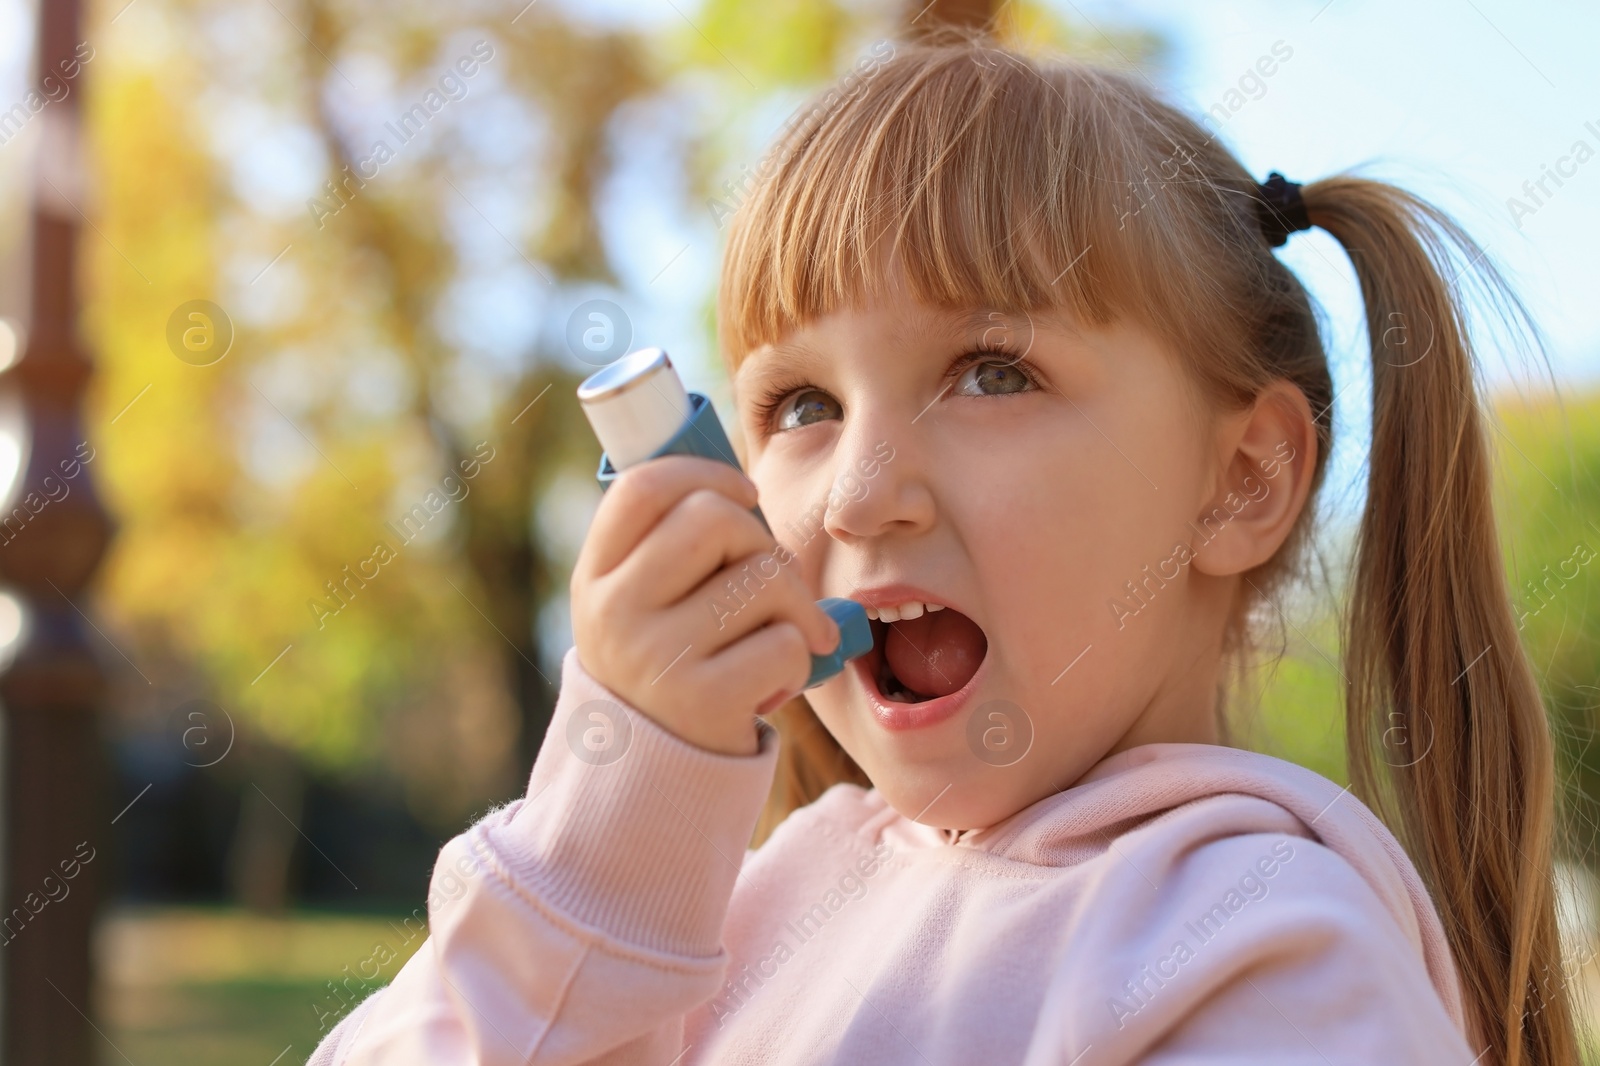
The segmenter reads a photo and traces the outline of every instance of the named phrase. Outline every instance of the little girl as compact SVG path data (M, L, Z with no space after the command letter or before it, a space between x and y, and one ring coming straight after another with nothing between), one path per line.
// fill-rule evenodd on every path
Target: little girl
M1490 505L1489 461L1455 275L1470 265L1502 285L1470 239L1435 209L1395 187L1351 177L1259 183L1198 124L1130 76L964 42L907 46L807 111L776 147L731 226L718 307L748 471L680 455L628 468L603 498L571 580L575 647L565 655L558 703L525 797L491 814L442 849L429 899L430 941L326 1037L312 1061L329 1064L1001 1064L1401 1063L1554 1066L1578 1057L1553 913L1553 750L1535 679L1519 646ZM1366 302L1375 391L1369 494L1352 569L1345 656L1351 789L1281 760L1229 746L1223 698L1263 628L1279 627L1286 580L1301 572L1331 441L1331 379L1307 292L1272 250L1311 225L1328 231L1350 255ZM839 631L813 601L847 596L870 608L875 649L801 698L811 655L835 648Z

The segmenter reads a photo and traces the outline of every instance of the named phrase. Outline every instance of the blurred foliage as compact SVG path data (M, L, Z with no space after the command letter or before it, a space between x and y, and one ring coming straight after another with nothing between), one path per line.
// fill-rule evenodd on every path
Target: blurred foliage
M251 733L331 771L383 766L414 784L413 810L439 826L519 786L518 732L537 728L555 693L537 663L536 617L563 577L534 527L547 488L589 473L598 455L571 395L580 374L524 308L550 302L557 277L611 278L596 222L595 189L606 164L605 120L620 101L652 86L631 35L577 30L537 8L512 23L504 11L352 3L248 7L222 2L150 0L101 32L122 35L132 47L104 49L88 116L101 240L86 244L88 326L100 363L91 417L105 495L122 528L104 572L104 601L153 691L128 686L126 705L156 713L196 690L215 699ZM216 301L238 329L225 358L197 367L168 351L168 316L194 298ZM395 127L419 103L421 133ZM496 120L492 134L472 121L485 112Z
M857 7L855 15L838 5L807 0L783 0L758 6L733 0L708 0L695 15L695 25L683 25L673 48L687 68L731 69L751 96L780 87L812 87L832 72L849 40L862 29L862 9Z
M685 24L673 49L685 65L716 72L743 86L742 95L754 104L762 101L761 93L780 88L812 89L849 67L853 53L875 38L902 38L905 22L932 6L925 3L830 4L806 0L781 0L773 4L755 5L734 0L708 0L695 15L693 26ZM1108 30L1086 21L1077 26L1063 18L1058 7L1032 0L1017 0L999 6L993 37L1004 45L1025 52L1049 51L1093 58L1137 69L1155 65L1167 52L1161 39L1151 32L1120 27Z
M1502 426L1497 515L1508 566L1508 578L1524 642L1540 680L1560 747L1562 788L1571 832L1570 847L1593 864L1600 858L1597 800L1600 796L1600 750L1595 749L1596 711L1600 704L1600 391L1556 398L1548 396L1502 403L1498 409Z
M1239 744L1309 768L1342 785L1348 783L1344 744L1345 739L1343 689L1338 663L1340 648L1334 613L1329 611L1314 620L1317 637L1290 642L1281 655L1270 659L1253 698L1258 701L1243 716L1245 729Z

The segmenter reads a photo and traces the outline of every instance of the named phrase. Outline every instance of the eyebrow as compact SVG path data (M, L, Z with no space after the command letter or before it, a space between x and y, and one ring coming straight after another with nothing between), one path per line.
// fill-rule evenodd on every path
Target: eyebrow
M982 308L966 313L954 312L944 317L950 328L964 336L993 322L992 315L1004 315L1008 313L992 308Z
M965 342L971 339L973 334L985 335L991 329L1015 329L1024 319L1028 324L1030 337L1037 332L1038 324L1032 313L1025 311L1007 311L996 308L982 308L968 313L952 313L946 320L950 326Z
M781 342L769 345L743 361L734 375L735 383L757 382L778 376L788 369L794 370L815 365L823 361L821 354L811 347L803 343Z

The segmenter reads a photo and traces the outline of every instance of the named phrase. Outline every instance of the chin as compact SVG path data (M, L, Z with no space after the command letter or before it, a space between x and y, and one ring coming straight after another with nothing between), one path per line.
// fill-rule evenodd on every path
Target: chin
M1025 780L1017 767L974 767L970 756L964 759L959 778L936 772L927 767L910 768L896 767L877 774L863 766L879 793L890 806L905 817L934 828L964 830L991 826L1024 809L1055 790L1044 790L1042 795Z

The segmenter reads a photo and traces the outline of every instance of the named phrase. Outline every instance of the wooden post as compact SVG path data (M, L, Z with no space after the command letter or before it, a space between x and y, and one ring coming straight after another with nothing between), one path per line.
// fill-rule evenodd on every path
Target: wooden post
M105 804L103 760L98 720L104 682L96 658L107 651L87 621L86 587L106 548L112 529L92 487L97 466L80 417L81 398L93 367L77 333L76 254L82 202L78 144L81 95L88 72L75 65L68 95L51 101L27 120L39 124L32 216L31 309L24 354L0 379L0 393L19 403L25 419L18 440L24 459L0 513L0 582L24 603L25 640L0 682L4 722L3 894L0 898L0 962L3 971L3 1050L6 1064L42 1063L90 1066L100 1049L92 1025L90 937L112 830ZM61 76L80 41L80 0L39 0L38 79Z

